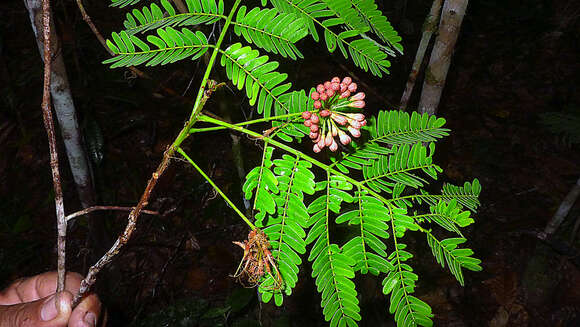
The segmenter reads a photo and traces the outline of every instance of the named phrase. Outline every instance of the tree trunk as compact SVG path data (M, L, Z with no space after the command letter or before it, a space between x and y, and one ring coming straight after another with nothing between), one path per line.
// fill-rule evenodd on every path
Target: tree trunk
M425 53L430 42L432 35L437 28L442 4L442 0L434 0L428 16L427 16L423 25L423 31L421 40L417 50L411 72L409 75L405 90L401 98L399 110L405 111L412 94L418 74L422 65Z
M83 208L95 205L95 194L85 151L82 145L80 132L69 84L59 39L54 28L51 28L52 67L51 74L51 93L53 106L55 111L66 151L69 164L76 187L80 202ZM102 252L108 242L108 237L102 217L94 215L88 215L89 242L98 253ZM42 0L23 0L28 10L32 28L34 32L37 44L42 57L43 50L42 19Z
M68 159L81 204L85 208L94 205L94 193L90 177L90 173L84 150L81 143L81 138L74 105L70 89L65 66L62 55L62 49L60 49L60 41L52 27L51 34L52 53L55 54L52 61L51 84L51 94L54 107L67 154ZM42 28L42 6L40 0L23 0L28 10L31 23L36 39L41 54L43 50Z
M426 70L418 111L421 113L427 112L431 115L435 113L439 104L443 88L444 87L452 56L468 3L468 0L445 0L443 7L439 28L439 33L435 41L428 66Z

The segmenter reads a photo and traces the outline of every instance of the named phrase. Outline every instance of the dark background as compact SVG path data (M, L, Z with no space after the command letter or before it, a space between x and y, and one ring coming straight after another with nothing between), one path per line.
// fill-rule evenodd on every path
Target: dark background
M445 170L440 179L458 185L477 177L483 186L482 205L466 235L477 256L483 260L483 273L465 272L466 286L461 288L452 276L437 265L420 234L406 236L416 255L412 263L420 277L416 295L432 305L437 326L580 326L579 238L571 232L580 215L580 206L576 203L553 240L542 241L538 236L580 175L579 138L546 125L546 112L580 115L578 55L580 3L573 1L489 1L470 1L437 115L445 117L453 133L438 144L437 163ZM265 326L324 326L318 298L307 267L300 273L301 282L282 308L258 303L255 290L243 288L231 277L243 253L230 242L246 238L247 228L188 164L176 160L162 177L149 206L164 215L141 217L136 234L115 261L99 275L96 290L108 308L109 326L189 326L255 326L259 320ZM99 204L132 206L137 202L146 182L187 117L204 69L203 62L186 61L166 67L141 68L155 78L151 81L131 78L124 69L111 70L99 63L108 56L83 21L73 1L51 1L85 142L104 145L90 147L104 158L94 169ZM23 1L1 1L0 6L0 288L20 277L56 269L54 206L47 142L41 116L42 66ZM376 79L345 61L339 53L328 55L323 42L316 44L308 37L298 45L308 59L295 62L282 61L280 71L287 72L296 89L307 88L335 75L351 75L366 84L369 112L397 108L421 35L421 27L431 1L376 1L403 38L405 55L392 59L391 75ZM240 179L233 164L230 136L222 132L188 139L186 149L229 195L240 203ZM81 219L69 228L68 269L83 273L124 227L125 213L107 213L97 216L104 221L109 240L101 244L87 244L87 222ZM356 277L364 316L361 326L393 326L378 278ZM238 121L251 112L244 94L224 88L214 94L205 108ZM107 7L108 1L84 1L89 14L104 36L122 28L123 11ZM80 208L63 150L59 145L67 214ZM259 163L260 145L242 136L243 158L247 171ZM410 106L417 106L422 77ZM225 81L222 73L212 76Z

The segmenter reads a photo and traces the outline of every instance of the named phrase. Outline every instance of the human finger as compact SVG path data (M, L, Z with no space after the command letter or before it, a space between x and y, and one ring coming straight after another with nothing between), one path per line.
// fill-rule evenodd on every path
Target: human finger
M64 291L58 294L54 294L45 298L30 302L4 306L0 306L0 326L43 327L66 327L71 315L72 293Z

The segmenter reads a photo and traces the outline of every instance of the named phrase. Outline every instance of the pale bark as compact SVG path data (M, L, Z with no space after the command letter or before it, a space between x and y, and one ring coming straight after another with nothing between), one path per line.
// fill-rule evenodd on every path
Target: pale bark
M51 107L51 94L50 90L52 69L51 28L50 0L29 0L25 3L30 14L32 25L36 25L37 39L42 39L42 45L39 50L44 61L43 78L43 89L42 106L43 121L48 138L50 158L50 164L52 175L57 226L57 283L56 292L62 292L65 288L66 260L66 241L67 223L64 214L64 204L59 169L59 161ZM38 36L42 30L42 38Z
M427 113L431 115L435 113L440 102L442 92L446 81L446 77L450 66L452 56L469 0L445 0L442 11L438 34L430 58L429 64L426 70L418 111L421 113Z
M185 13L189 12L186 5L184 4L182 0L173 0L173 1L177 8L180 13Z
M405 90L401 98L399 110L406 110L408 103L413 91L424 57L426 51L431 39L432 35L437 28L442 4L442 0L434 0L429 13L424 22L422 37L419 44L411 72L409 75Z
M64 143L70 167L77 190L81 204L85 208L94 205L95 200L90 173L84 150L82 146L80 132L65 66L62 55L62 49L60 49L60 42L53 28L51 28L51 45L52 60L51 83L50 89L54 108L60 128L61 133ZM39 50L42 54L44 44L42 36L42 17L41 13L40 0L24 0L29 12L32 28L34 32Z

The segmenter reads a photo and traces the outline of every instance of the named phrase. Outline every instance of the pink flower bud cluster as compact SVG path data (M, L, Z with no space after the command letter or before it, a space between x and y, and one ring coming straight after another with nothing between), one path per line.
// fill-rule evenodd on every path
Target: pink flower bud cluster
M322 84L317 84L316 91L311 94L311 98L315 100L314 105L314 109L321 109L323 102L324 102L338 95L338 99L344 99L349 97L352 93L356 92L357 88L357 83L352 82L352 78L347 76L341 81L339 77L333 77L331 81L327 81ZM362 98L360 100L358 99L355 101L360 101L356 107L356 108L360 108L364 107L364 93L359 92L358 94L362 94Z
M335 152L338 148L337 137L339 142L344 145L349 144L352 140L351 136L357 138L361 135L360 129L367 124L364 114L360 113L342 112L341 108L351 108L362 109L365 105L364 101L365 95L362 91L351 96L357 89L357 84L352 82L351 77L346 77L341 81L339 77L334 77L331 81L327 81L322 84L317 85L315 92L312 92L311 97L314 101L314 107L317 111L306 111L302 113L302 118L305 119L304 125L310 128L310 137L314 144L313 151L317 153L321 151L324 147L328 147L331 151ZM345 132L348 131L350 135Z

